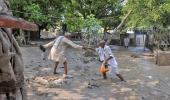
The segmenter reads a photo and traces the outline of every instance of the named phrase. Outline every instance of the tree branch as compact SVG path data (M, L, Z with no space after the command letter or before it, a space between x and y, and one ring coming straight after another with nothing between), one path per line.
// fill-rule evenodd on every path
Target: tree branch
M118 26L114 29L112 34L114 34L114 33L118 31L116 30L119 30L124 24L126 20L129 16L131 14L132 10L130 10L126 15Z
M122 20L120 24L115 28L111 34L111 35L112 36L108 37L107 44L109 44L113 36L113 34L117 32L124 24L126 20L129 16L131 14L132 10L130 10Z

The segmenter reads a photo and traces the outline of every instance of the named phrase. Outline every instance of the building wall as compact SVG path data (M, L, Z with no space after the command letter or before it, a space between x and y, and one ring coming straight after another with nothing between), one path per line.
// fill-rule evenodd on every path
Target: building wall
M136 34L135 37L135 42L136 46L144 46L145 44L146 35L144 34Z

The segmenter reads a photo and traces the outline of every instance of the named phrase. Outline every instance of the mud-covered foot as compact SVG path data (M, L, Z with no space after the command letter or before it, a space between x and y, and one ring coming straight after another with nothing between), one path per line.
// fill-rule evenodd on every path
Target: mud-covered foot
M73 76L71 75L63 74L63 78L68 79L73 78Z
M57 72L53 72L53 74L60 74Z
M122 84L126 84L128 82L124 80L125 81L120 81L116 83L120 85Z
M128 81L124 80L122 82L126 83Z

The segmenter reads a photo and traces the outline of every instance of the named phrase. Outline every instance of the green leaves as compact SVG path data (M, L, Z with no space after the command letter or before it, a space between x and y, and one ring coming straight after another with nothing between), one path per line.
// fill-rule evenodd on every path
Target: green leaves
M35 21L35 20L39 21L41 18L42 13L41 15L40 10L40 9L39 5L35 4L30 4L32 5L27 5L23 7L23 10L26 11L25 17L28 18L29 18L30 21Z
M63 6L61 1L59 0L9 0L13 11L15 17L16 16L21 17L25 19L36 23L43 26L45 29L48 26L50 26L56 23L60 18L61 13L63 13Z
M60 23L62 19L62 16L64 16L66 20L66 21L69 25L70 32L71 31L75 31L80 30L82 17L85 19L89 16L93 14L94 16L94 18L96 18L102 21L102 26L111 28L112 27L116 27L120 21L119 15L120 16L121 15L121 11L122 7L120 0L10 0L10 3L13 10L20 11L20 12L14 12L14 15L17 16L21 17L26 19L37 23L41 25L41 24L45 24L52 25L50 24ZM75 29L76 26L79 29ZM23 13L19 13L21 12L25 12ZM76 19L77 21L74 20Z
M127 24L125 25L128 27L134 27L132 28L138 27L142 27L147 28L152 27L156 25L161 25L165 27L170 26L167 24L169 24L167 20L169 18L165 17L170 15L168 15L169 13L167 12L170 12L170 1L168 0L128 0L128 1L123 10L124 11L126 12L131 9L133 10L133 12L130 17Z
M86 43L87 41L89 45L94 44L96 45L98 41L99 42L101 38L102 40L103 34L101 30L102 27L101 26L102 22L94 17L94 15L88 15L90 16L86 16L88 17L81 22L83 22L81 28L82 26L82 30L81 30L83 34L82 34L85 41L86 39Z

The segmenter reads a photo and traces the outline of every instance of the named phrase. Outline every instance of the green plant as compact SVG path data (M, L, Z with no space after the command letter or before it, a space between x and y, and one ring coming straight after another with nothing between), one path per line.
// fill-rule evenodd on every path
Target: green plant
M82 35L85 42L89 44L87 45L95 45L102 39L104 34L103 33L101 30L102 27L101 26L102 22L99 20L93 17L95 16L91 15L86 18L88 19L84 19L82 26Z

